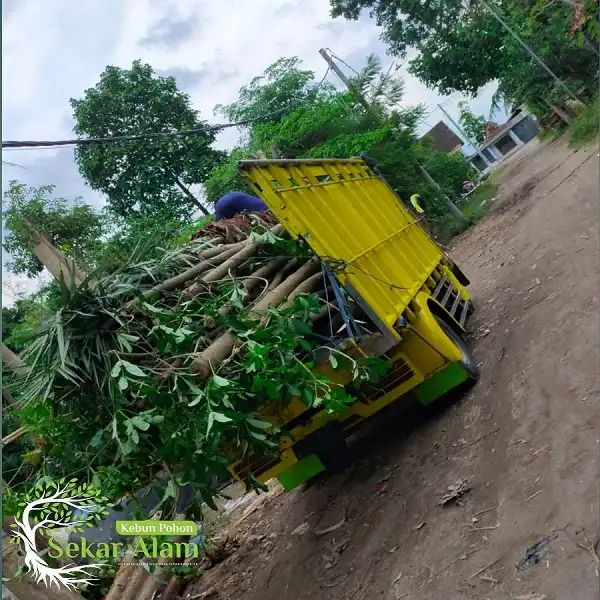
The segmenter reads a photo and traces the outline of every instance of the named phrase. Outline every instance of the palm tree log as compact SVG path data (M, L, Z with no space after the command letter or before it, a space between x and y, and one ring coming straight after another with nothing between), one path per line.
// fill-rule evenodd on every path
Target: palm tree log
M282 303L285 298L293 299L295 290L308 278L312 276L319 268L319 261L311 260L284 281L277 287L268 293L254 306L250 309L249 313L259 313L273 306L277 306ZM191 372L195 374L202 379L207 379L215 368L221 365L225 359L229 357L234 347L235 339L232 333L228 331L211 343L190 365ZM262 321L259 326L265 326Z

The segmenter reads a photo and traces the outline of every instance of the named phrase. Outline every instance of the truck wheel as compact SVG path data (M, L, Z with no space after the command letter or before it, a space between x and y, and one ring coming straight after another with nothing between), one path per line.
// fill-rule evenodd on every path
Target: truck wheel
M447 336L457 347L462 354L462 358L459 364L464 369L468 376L468 381L472 386L480 379L480 371L474 358L466 343L448 323L442 319L436 316L437 323Z

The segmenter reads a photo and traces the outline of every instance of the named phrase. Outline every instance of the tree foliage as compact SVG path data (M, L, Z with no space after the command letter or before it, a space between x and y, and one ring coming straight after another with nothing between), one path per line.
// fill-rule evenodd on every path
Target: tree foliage
M425 112L422 106L400 108L404 86L403 81L390 71L383 72L381 62L375 55L366 58L366 65L352 81L354 92L341 92L327 85L315 90L314 73L302 70L298 59L281 59L266 70L264 75L253 79L250 85L241 88L237 102L218 109L235 119L266 114L272 106L272 97L305 98L304 102L247 126L238 148L231 152L228 161L214 170L205 185L206 196L210 202L214 202L225 193L236 189L252 193L240 177L236 167L236 162L260 150L269 156L272 146L285 158L348 158L364 152L373 158L387 180L401 197L406 198L416 192L428 199L428 205L434 213L445 214L446 208L437 196L437 191L430 188L423 179L419 169L433 154L427 145L417 141L416 129ZM444 188L456 192L472 169L462 154L452 158L443 154L436 158L437 171L441 177L444 163L449 166L444 178ZM368 111L357 100L356 91L371 103ZM464 165L459 174L456 168L458 163Z
M7 263L7 267L12 273L35 277L45 269L32 250L32 236L25 222L33 223L37 229L47 235L54 246L79 263L85 263L102 245L100 238L104 230L105 222L102 216L80 198L76 198L72 201L54 195L55 186L49 185L35 188L16 181L11 181L8 189L4 194L3 208L4 216L4 225L7 231L3 245L4 250L11 254L11 259Z
M471 164L465 160L463 155L459 152L451 154L435 152L428 155L423 165L449 198L459 199L464 191L463 185L465 181L471 180L474 176L475 172ZM435 201L431 206L431 199L424 198L425 203L428 209L437 216L443 216L448 209Z
M353 401L342 385L313 370L312 353L322 342L311 336L310 317L322 310L317 296L299 295L291 306L251 315L244 304L244 287L234 280L215 282L209 290L183 303L178 293L139 297L155 285L197 263L197 253L207 247L207 240L201 240L151 259L131 262L117 274L99 279L94 286L84 285L75 290L65 289L60 310L46 318L29 343L23 358L36 366L21 393L23 423L44 440L40 468L46 478L56 479L73 473L103 489L112 499L136 491L169 474L163 485L165 507L172 507L179 486L191 483L204 501L212 505L216 477L225 477L231 448L244 454L276 454L279 431L259 416L258 409L266 399L286 402L297 396L309 406L321 406L337 412ZM190 372L190 364L200 350L210 344L211 321L234 332L244 351L236 352L203 382ZM386 371L384 363L374 359L356 362L340 352L330 361L334 369L347 369L356 386ZM278 255L288 256L292 250L301 262L308 260L303 250L286 240L262 234L266 249L253 258L251 268L256 268ZM138 298L134 316L125 307ZM231 304L229 314L218 310L227 303Z
M30 295L32 296L16 300L13 306L9 307L2 307L2 342L8 346L15 354L19 354L26 348L27 342L32 338L32 333L35 329L50 312L49 308L41 298L35 294Z
M369 9L371 14L376 20L378 25L383 27L383 38L388 43L393 54L399 57L404 57L410 47L420 48L431 40L437 34L450 32L460 20L465 11L463 0L395 0L387 2L380 2L376 0L330 0L333 17L344 17L351 20L357 20L365 9Z
M397 106L403 98L405 89L404 80L391 72L392 64L386 73L382 72L382 66L380 57L374 53L366 57L366 64L356 77L351 78L351 83L357 92L361 94L371 106L379 107L383 110L391 111L397 110Z
M485 84L498 80L500 86L498 98L514 106L541 96L554 101L564 96L553 80L480 3L472 2L467 5L456 0L426 0L420 3L413 0L396 0L384 3L373 0L331 0L333 15L356 20L363 9L369 9L384 31L383 36L394 55L404 57L409 46L419 50L418 56L410 61L409 70L425 83L446 95L456 91L475 96ZM585 36L580 27L573 31L573 5L565 2L537 2L533 0L500 0L493 5L517 32L563 81L572 89L585 85L591 89L597 89L596 76L598 68L597 51L589 40L589 27L593 27L594 19L582 19L587 28ZM591 14L591 4L586 10Z
M486 121L484 117L474 115L470 109L467 102L463 101L458 103L459 113L459 118L461 126L464 131L470 139L475 141L479 146L484 142L486 130Z
M303 104L314 95L331 88L327 85L318 87L311 85L315 74L311 71L301 69L301 60L295 56L290 58L281 58L267 68L262 75L255 77L246 85L239 89L237 101L228 105L216 105L214 114L221 114L233 122L253 121L260 118L261 122L277 122L284 118L294 107ZM249 123L243 126L246 130L251 130L255 123Z
M191 184L202 183L214 167L222 161L223 153L212 148L216 132L207 130L188 136L79 146L76 152L76 159L80 172L92 189L103 192L107 196L112 212L122 216L168 215L175 217L186 217L201 205L192 195L185 192ZM207 126L192 106L188 95L178 90L174 77L157 77L151 66L135 60L130 70L108 65L96 86L85 91L83 98L71 100L75 123L74 130L80 137L106 137L197 129Z

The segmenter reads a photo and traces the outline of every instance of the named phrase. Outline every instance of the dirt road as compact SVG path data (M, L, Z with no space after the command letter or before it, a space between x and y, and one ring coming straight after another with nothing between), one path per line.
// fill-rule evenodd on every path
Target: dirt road
M454 243L453 254L470 276L477 309L472 344L483 371L482 381L465 397L415 425L408 417L381 430L362 457L345 470L304 489L275 497L261 513L262 523L248 519L250 535L240 550L188 589L189 596L212 590L206 597L246 600L316 599L349 600L412 598L422 600L486 599L581 600L598 597L598 560L593 550L598 512L597 370L598 366L598 162L596 146L573 153L564 139L552 145L532 143L502 169L498 198L487 217ZM445 486L470 478L472 487L460 505L439 506ZM520 572L515 567L535 543L541 542L538 562Z

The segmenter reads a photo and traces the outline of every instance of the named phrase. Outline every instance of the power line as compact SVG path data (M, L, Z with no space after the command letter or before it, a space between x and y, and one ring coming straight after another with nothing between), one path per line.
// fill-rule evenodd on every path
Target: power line
M6 166L24 169L24 170L26 169L24 166L14 163L2 160L2 166Z
M99 138L93 138L47 141L2 141L2 149L47 149L59 147L73 147L104 143L160 139L179 137L190 137L201 133L219 131L231 128L246 126L279 115L305 103L307 98L318 90L325 82L330 69L328 68L319 83L309 90L305 97L282 108L256 117L233 123L210 125L193 129L170 132L162 132L114 136Z
M327 50L330 52L331 56L340 62L348 68L354 73L358 76L360 76L360 73L345 61L337 55L328 47Z
M450 96L443 101L437 106L417 120L417 125L423 123L432 129L434 127L426 121L426 119L440 109L440 107L453 100L461 94L457 92L453 92ZM337 60L349 69L360 78L360 73L348 63L329 48L325 49L330 53L331 57ZM385 92L383 96L387 99L391 106L395 104ZM389 76L393 62L387 72ZM375 87L372 83L371 90L375 89ZM426 110L431 107L425 106ZM345 83L343 79L341 83ZM403 65L399 65L399 68Z

